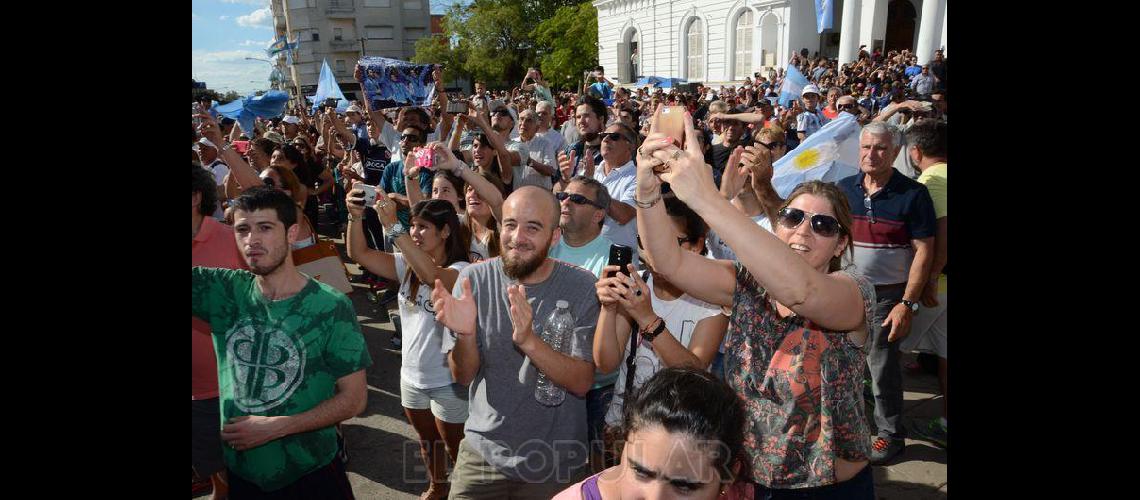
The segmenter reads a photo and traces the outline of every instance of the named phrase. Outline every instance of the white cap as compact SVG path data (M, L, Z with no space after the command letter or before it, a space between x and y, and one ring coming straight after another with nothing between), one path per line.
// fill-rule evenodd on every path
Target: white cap
M807 84L801 92L801 97L802 97L810 93L815 93L816 95L820 95L819 89L816 85L812 84Z
M363 114L363 110L358 106L354 104L352 105L351 105L347 108L346 113L350 113L354 112L356 113Z
M281 122L289 124L300 125L301 121L299 117L291 115L287 115L282 118Z

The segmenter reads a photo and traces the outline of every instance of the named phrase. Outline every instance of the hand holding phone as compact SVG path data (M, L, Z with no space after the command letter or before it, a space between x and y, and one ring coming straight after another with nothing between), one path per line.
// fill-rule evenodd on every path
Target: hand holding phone
M627 246L616 244L611 244L609 251L609 259L607 265L613 266L614 265L619 266L619 269L625 270L627 265L632 262L632 248ZM618 272L612 271L607 273L605 277L615 277Z
M687 111L683 106L663 106L655 124L654 130L674 139L676 145L682 148L685 143L685 127L683 114Z

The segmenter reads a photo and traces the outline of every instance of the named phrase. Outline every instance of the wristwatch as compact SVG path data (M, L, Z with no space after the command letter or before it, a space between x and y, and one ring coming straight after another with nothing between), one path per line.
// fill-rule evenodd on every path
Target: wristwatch
M901 303L911 310L912 313L917 313L919 309L919 303L903 299Z
M399 236L403 235L408 234L408 230L401 222L396 222L391 228L387 230L387 237L389 240L394 242Z
M658 325L652 332L644 331L640 332L642 336L647 342L652 343L655 338L666 328L664 320L658 316Z

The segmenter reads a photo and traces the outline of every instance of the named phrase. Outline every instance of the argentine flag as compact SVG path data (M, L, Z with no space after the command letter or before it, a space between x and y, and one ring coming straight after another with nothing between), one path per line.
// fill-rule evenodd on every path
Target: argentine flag
M789 64L787 68L785 77L780 89L779 104L787 108L793 100L798 100L803 89L809 82L803 74L793 65Z
M214 104L211 110L218 114L235 120L239 123L243 131L252 138L254 137L254 128L255 118L273 118L283 115L289 97L287 93L277 90L270 90L261 95L251 95L223 105Z
M781 198L787 198L798 185L806 181L817 180L834 183L841 179L858 173L859 155L859 140L861 128L853 114L842 112L838 117L807 138L796 148L774 163L772 185Z
M320 75L318 81L318 87L314 96L309 98L312 102L311 113L316 113L320 105L328 98L338 98L338 112L342 112L341 108L347 109L348 103L339 86L331 69L328 65L326 59L323 59Z
M815 6L817 17L817 27L818 33L821 33L827 29L833 28L834 20L834 9L833 0L815 0Z

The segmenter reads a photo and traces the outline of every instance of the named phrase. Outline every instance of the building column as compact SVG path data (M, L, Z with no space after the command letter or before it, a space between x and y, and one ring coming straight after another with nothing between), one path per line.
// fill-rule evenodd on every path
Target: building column
M939 31L943 20L939 18L940 13L945 12L945 0L923 0L919 26L919 32L916 50L919 65L923 65L931 60L941 38Z
M777 40L777 62L778 68L786 68L789 62L788 45L787 36L788 38L788 32L786 27L787 23L785 20L778 23Z
M940 46L943 50L943 54L944 58L948 57L947 52L946 43L947 45L947 12L948 6L943 8L942 13L941 41Z
M860 31L860 22L861 0L843 0L843 6L841 22L840 41L838 60L840 66L851 63L857 60Z

